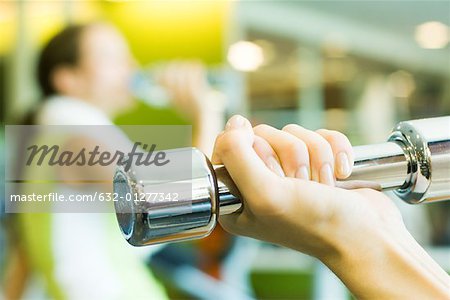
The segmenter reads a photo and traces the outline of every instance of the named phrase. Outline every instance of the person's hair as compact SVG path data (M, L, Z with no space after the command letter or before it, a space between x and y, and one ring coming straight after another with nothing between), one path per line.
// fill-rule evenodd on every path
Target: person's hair
M66 65L69 66L74 66L78 63L80 54L80 45L81 35L88 25L70 25L53 37L46 45L40 54L37 65L37 76L39 85L43 96L47 97L57 93L57 92L53 84L52 75L56 68Z

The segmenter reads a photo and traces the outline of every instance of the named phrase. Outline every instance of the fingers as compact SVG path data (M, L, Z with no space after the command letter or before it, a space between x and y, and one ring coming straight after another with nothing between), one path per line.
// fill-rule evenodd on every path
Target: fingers
M161 78L161 83L171 94L176 100L180 101L184 101L186 97L187 92L186 94L187 78L185 72L183 71L184 67L183 64L178 63L174 62L169 64L163 72Z
M261 158L268 168L281 177L285 177L285 172L284 172L277 155L271 146L268 141L257 135L255 135L254 139L253 148L258 156Z
M218 164L223 163L227 169L230 175L243 195L253 194L257 191L261 191L265 187L264 183L273 183L280 179L275 173L269 170L253 148L255 140L255 136L249 121L241 116L236 115L231 118L227 124L224 132L217 137L212 158L212 164ZM265 153L270 152L263 143L257 142L258 148ZM277 186L275 183L273 186Z
M346 136L336 131L322 129L315 132L307 130L297 125L288 125L281 131L265 124L254 127L255 134L267 141L274 150L281 163L284 172L286 176L300 178L308 180L312 174L312 180L332 185L335 183L334 176L340 179L344 179L350 175L354 160L352 147ZM256 153L265 161L265 157Z
M310 166L308 149L305 143L301 140L290 134L267 125L259 125L253 128L257 138L259 137L268 142L275 152L281 163L284 173L289 177L293 177L308 180L310 179ZM260 156L264 161L264 158Z
M203 66L200 62L191 61L181 62L174 61L174 62L168 64L160 73L158 77L159 83L171 91L174 97L181 99L185 98L189 95L195 95L206 88L207 84L205 70Z
M244 117L236 116L230 120L224 133L218 139L217 146L213 157L214 163L226 163L223 157L228 156L232 157L235 153L229 150L235 145L240 144L240 147L245 144L246 148L240 148L235 151L243 151L252 160L239 159L233 160L232 163L236 162L236 176L240 176L245 169L240 170L239 164L245 163L251 169L251 161L258 162L258 167L264 168L264 164L274 173L282 177L286 176L308 180L309 179L332 186L335 186L335 178L344 179L350 175L354 160L352 147L348 139L341 133L324 129L314 132L297 125L286 125L282 131L266 125L259 125L252 129L250 124ZM222 151L226 155L217 155Z
M334 171L335 169L335 176L340 179L344 179L348 177L351 173L354 162L354 158L353 149L350 142L347 137L343 134L339 132L331 130L321 129L316 131L320 135L327 140L327 141L331 146L335 160Z
M335 163L334 162L333 150L327 140L318 133L308 130L298 125L292 124L285 126L282 130L285 132L289 133L303 141L306 145L308 150L311 170L311 179L318 182L333 186L335 184L334 167Z

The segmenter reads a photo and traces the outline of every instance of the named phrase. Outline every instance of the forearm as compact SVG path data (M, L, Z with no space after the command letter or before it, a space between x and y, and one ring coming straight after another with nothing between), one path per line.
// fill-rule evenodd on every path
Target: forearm
M224 97L220 94L209 94L204 106L194 119L193 130L193 144L208 156L211 157L215 139L219 133L224 129L224 100L219 97Z
M209 157L211 157L215 138L220 132L223 127L223 118L222 114L213 114L209 115L205 115L199 118L194 122L193 129L193 145L199 149Z
M409 234L405 229L401 234L395 234L379 232L367 232L363 241L358 246L358 241L348 245L339 245L335 254L323 259L324 263L341 279L355 296L360 299L450 299L450 277L444 272Z
M324 171L327 182L320 182L322 170L333 171L323 166L334 166L339 153L352 153L349 141L332 131L322 132L326 137L296 125L289 125L280 130L264 125L251 128L250 122L241 116L234 116L228 122L223 133L217 138L212 161L218 164L223 163L239 189L244 204L238 213L221 217L221 225L232 233L248 236L294 249L317 257L336 273L356 297L364 299L450 299L450 278L422 249L406 230L400 212L391 199L381 192L366 188L350 190L334 187L335 175ZM296 176L305 165L314 181L304 179L310 176ZM282 172L275 171L282 167Z

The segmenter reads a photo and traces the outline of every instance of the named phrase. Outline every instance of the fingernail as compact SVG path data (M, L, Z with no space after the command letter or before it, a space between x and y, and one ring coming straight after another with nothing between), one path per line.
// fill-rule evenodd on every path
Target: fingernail
M321 183L326 184L332 186L334 186L334 178L333 171L330 164L328 162L321 167L320 172L319 178Z
M225 129L235 129L243 127L245 123L245 119L241 116L240 115L236 115L231 118L230 118L226 124Z
M304 166L299 167L296 173L295 172L295 177L301 179L308 180L310 179L309 174L308 168L307 167L303 165Z
M337 155L336 160L336 168L338 172L339 175L345 177L349 176L351 171L350 167L350 163L347 155L345 152L341 152Z
M285 177L284 171L282 169L280 165L276 159L272 156L270 156L267 160L267 165L273 172L282 177Z

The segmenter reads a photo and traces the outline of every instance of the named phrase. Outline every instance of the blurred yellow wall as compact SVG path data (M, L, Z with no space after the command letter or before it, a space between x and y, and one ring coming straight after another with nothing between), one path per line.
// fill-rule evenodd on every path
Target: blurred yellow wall
M139 62L144 63L161 60L177 58L199 58L208 63L217 63L222 61L224 33L226 29L230 11L231 1L216 0L210 1L195 1L189 0L167 1L77 1L72 2L60 1L35 1L14 2L0 2L0 55L11 53L16 45L18 25L21 15L28 41L32 47L39 47L68 22L83 22L101 19L112 22L122 31L129 41L132 50Z
M15 31L15 24L16 12L14 4L11 2L0 2L0 56L10 51L14 39Z
M230 9L230 1L186 1L147 1L125 2L105 2L103 6L104 16L118 26L129 40L132 51L141 63L146 63L151 61L178 58L200 58L208 63L217 63L222 61L224 33L226 28Z

